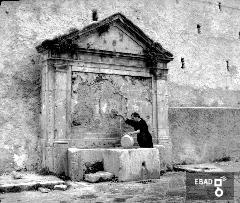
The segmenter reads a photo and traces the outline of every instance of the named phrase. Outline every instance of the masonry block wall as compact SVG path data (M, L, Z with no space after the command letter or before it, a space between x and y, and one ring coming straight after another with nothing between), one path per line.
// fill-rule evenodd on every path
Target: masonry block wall
M39 154L41 154L39 146L40 126L40 101L39 60L35 47L44 40L64 33L71 28L80 28L92 23L92 10L97 9L99 20L109 16L117 12L121 12L155 41L159 42L175 56L174 60L168 64L169 70L169 105L174 108L169 109L170 132L173 139L186 138L193 148L200 143L194 141L189 132L180 132L181 127L184 126L189 129L195 129L195 125L185 121L195 112L198 111L197 115L201 115L204 108L204 116L211 115L211 119L206 122L198 122L198 128L202 129L210 123L213 127L223 129L218 123L219 118L224 124L234 122L232 131L220 131L215 134L215 138L208 138L209 142L217 142L219 135L224 140L229 140L229 136L237 139L239 132L236 126L238 119L240 100L240 82L239 71L240 41L239 37L240 27L240 6L237 0L221 1L222 8L217 7L219 1L195 0L134 0L130 1L124 0L83 0L79 1L73 0L62 1L54 0L35 1L25 0L17 2L2 2L0 8L0 78L0 149L1 153L0 160L0 173L13 170L15 168L35 169L40 165ZM173 142L176 156L176 160L180 162L186 160L185 156L177 157L178 152L186 153L179 147L177 142ZM192 153L202 153L193 149ZM182 107L201 107L196 109ZM180 59L184 58L184 66ZM200 130L198 134L202 135ZM175 116L175 120L171 119Z

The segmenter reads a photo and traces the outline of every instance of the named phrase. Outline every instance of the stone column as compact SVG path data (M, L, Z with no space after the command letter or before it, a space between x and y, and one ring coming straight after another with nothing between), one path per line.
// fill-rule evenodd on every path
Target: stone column
M168 73L167 64L163 63L158 63L156 71L156 77L157 105L157 125L158 145L162 148L160 156L162 156L162 160L161 163L166 162L164 163L169 163L171 166L172 156L172 144L171 139L169 135L168 113L168 92L167 75Z
M69 141L71 130L71 118L70 120L71 114L71 66L66 64L62 65L54 65L55 69L55 110L54 129L53 152L54 150L53 156L54 166L53 171L58 174L63 174L68 175L67 158L67 150L69 146Z
M42 106L41 121L42 143L42 166L43 168L47 167L49 170L53 171L53 148L52 150L54 135L54 105L55 83L55 74L54 70L55 68L50 65L46 59L43 64L44 64L43 68L42 69L42 83L41 100Z
M156 81L157 101L157 117L158 123L157 121L158 131L158 143L160 143L165 140L169 139L169 135L168 118L168 98L167 81L167 77L168 69L163 67L165 66L165 64L160 63L157 68L156 75Z
M67 159L66 161L67 156L68 140L70 135L71 127L71 123L70 119L71 109L71 66L63 63L62 65L55 65L52 61L48 61L47 65L44 69L42 77L43 79L43 85L42 108L42 130L44 143L43 146L43 162L42 166L48 168L49 170L59 174L65 172L67 175L66 167Z

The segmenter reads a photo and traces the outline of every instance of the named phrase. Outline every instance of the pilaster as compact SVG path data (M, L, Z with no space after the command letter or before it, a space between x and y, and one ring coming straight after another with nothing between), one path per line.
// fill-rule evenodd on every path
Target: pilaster
M157 102L157 114L158 138L158 142L160 143L170 139L169 133L168 116L168 89L167 76L168 72L167 65L163 63L158 63L158 65L155 71L156 83L156 88L157 94L156 92Z

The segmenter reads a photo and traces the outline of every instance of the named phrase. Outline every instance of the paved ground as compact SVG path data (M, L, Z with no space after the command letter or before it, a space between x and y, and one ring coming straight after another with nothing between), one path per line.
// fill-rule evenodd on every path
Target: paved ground
M67 182L70 186L68 190L64 191L60 191L52 190L48 193L42 193L38 191L26 191L18 193L10 193L0 194L1 203L27 202L30 203L70 203L93 202L97 203L114 202L163 202L172 203L185 202L185 172L169 172L160 177L162 178L148 182L133 182L121 183L109 182L93 184L82 182ZM239 173L236 173L235 178L235 198L234 202L240 203L240 177ZM239 171L240 167L240 163L232 163L220 163L221 167L230 171ZM196 202L214 202L218 203L219 201L194 201ZM224 202L232 202L230 201L221 201ZM189 203L193 201L188 201Z

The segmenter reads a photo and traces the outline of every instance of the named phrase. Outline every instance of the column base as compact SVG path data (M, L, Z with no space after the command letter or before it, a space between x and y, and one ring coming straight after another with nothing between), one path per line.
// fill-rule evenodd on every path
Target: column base
M172 143L170 139L166 139L162 140L163 139L159 140L159 144L155 144L154 147L154 148L158 149L160 157L161 162L160 163L160 167L161 171L165 171L172 170L173 166L172 148Z

